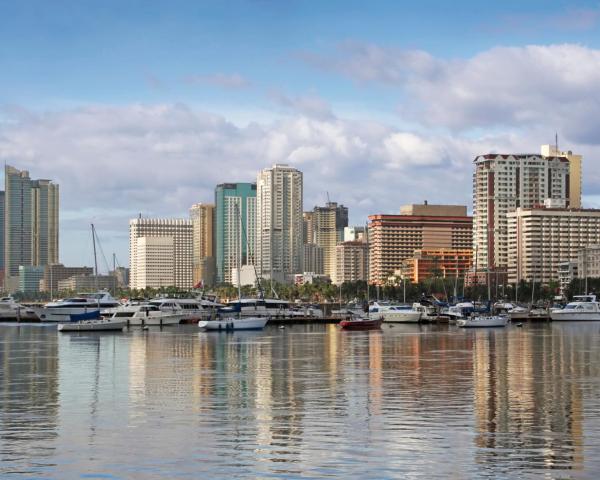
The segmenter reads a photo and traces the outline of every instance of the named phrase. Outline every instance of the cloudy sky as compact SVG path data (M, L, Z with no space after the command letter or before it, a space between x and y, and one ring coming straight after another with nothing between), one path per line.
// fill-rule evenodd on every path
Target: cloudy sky
M402 204L423 201L471 204L472 159L477 155L492 152L538 152L541 143L552 143L558 131L559 147L584 154L584 204L600 208L600 2L560 1L446 2L253 0L241 1L24 1L0 0L0 161L29 170L33 178L52 178L61 185L61 260L67 265L92 264L89 223L96 223L106 257L116 252L120 265L128 264L128 219L137 215L185 217L192 202L211 202L216 183L254 180L258 170L277 162L291 164L304 172L305 210L324 202L327 196L350 207L351 223L363 224L369 213L396 213Z

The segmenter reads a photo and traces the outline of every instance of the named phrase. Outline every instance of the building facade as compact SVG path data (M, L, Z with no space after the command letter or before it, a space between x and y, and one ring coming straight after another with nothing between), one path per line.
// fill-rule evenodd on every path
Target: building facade
M314 273L323 273L333 279L335 275L336 255L336 246L338 242L337 217L337 204L328 203L325 207L315 207L312 216L314 243L322 249L323 255L323 271ZM304 270L308 272L313 270Z
M529 209L519 208L507 215L508 221L508 279L509 283L521 282L521 280L547 283L558 280L558 268L561 263L569 261L573 262L578 261L579 253L585 247L600 243L600 210L568 209L538 207Z
M40 283L40 291L45 292L57 293L59 291L58 286L59 281L68 279L70 277L77 275L91 275L94 273L92 267L83 266L81 267L66 267L62 264L52 264L45 267L43 277Z
M53 263L58 263L59 241L59 186L49 180L31 180L27 171L22 171L7 165L5 169L4 216L4 253L5 285L10 291L14 291L18 282L19 266L43 266Z
M284 282L292 282L294 274L301 273L302 268L303 242L303 173L296 169L285 165L276 165L261 171L257 178L257 264L259 268L259 273L262 277Z
M577 258L577 272L581 278L600 278L600 244L596 244L592 245L588 245L578 251Z
M400 215L392 215L382 214L369 216L368 236L369 246L369 274L370 282L381 285L396 271L401 269L403 261L413 256L415 250L430 249L453 249L466 250L472 248L472 232L473 218L467 215L467 206L443 205L430 205L426 203L422 205L414 205L402 207Z
M130 220L130 241L129 245L130 265L130 287L139 289L147 286L160 287L173 286L184 289L190 289L193 285L192 269L193 265L193 228L192 221L188 219L154 219L142 217ZM149 283L148 278L156 279L158 286L154 280ZM148 277L148 272L153 272L152 277Z
M91 292L101 290L109 290L114 291L117 285L117 280L115 276L111 275L75 275L58 282L58 291Z
M194 286L199 284L206 285L214 285L215 266L213 242L214 210L214 205L198 203L193 205L190 209L190 217L192 221L193 229L193 282Z
M368 263L368 243L360 241L347 241L339 243L336 247L336 272L333 281L336 285L340 285L346 282L367 281Z
M406 279L414 283L420 282L430 278L457 278L464 279L467 275L472 265L473 249L443 249L426 249L416 250L413 256L403 261L401 271L401 276Z
M256 197L257 191L255 183L225 183L217 186L215 192L215 232L216 274L218 283L232 283L232 270L236 270L238 265L254 265L256 261L256 220L257 210Z
M308 243L303 246L303 266L302 268L303 272L311 272L320 275L324 275L324 255L323 248L316 244L312 243Z
M552 199L563 207L581 204L581 156L574 155L564 156L544 146L541 151L550 155L526 154L489 154L476 157L474 161L475 169L473 177L473 245L476 257L475 262L480 269L506 269L508 265L507 213L511 212L518 208L532 208L543 203L548 199ZM571 170L569 157L574 162ZM572 182L571 173L572 169L574 177Z
M40 282L44 274L44 266L36 266L26 265L28 266L19 265L19 286L18 291L30 295L40 293Z

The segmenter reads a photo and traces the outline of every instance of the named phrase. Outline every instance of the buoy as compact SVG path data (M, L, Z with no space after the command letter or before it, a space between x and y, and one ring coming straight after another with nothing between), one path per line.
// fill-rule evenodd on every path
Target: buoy
M285 326L284 325L280 325L279 328L280 329L285 329Z
M519 323L515 326L520 327L524 326L523 325L522 323Z

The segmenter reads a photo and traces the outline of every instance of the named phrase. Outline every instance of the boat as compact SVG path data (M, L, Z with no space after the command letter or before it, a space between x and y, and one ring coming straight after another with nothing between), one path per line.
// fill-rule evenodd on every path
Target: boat
M551 309L550 316L553 321L600 321L600 304L597 302L596 295L591 294L587 295L573 296L573 301L569 303L562 309Z
M127 325L136 326L166 326L179 324L182 318L181 314L178 310L168 311L161 310L158 306L151 303L132 305L126 304L115 311L113 315L109 318L124 321Z
M376 318L366 318L358 316L352 316L338 322L341 328L347 330L365 330L380 329L384 319L380 316Z
M446 308L444 308L440 311L439 316L447 318L449 322L454 323L460 319L466 318L469 315L474 311L474 304L470 302L461 302L454 305L451 305Z
M505 327L508 322L508 317L503 315L477 315L467 318L457 320L457 326L464 328L491 327Z
M238 318L232 317L226 317L207 321L199 322L199 327L210 331L222 331L245 330L262 330L270 319L267 317L242 317Z
M59 331L63 332L96 331L122 331L126 324L125 322L121 321L116 322L109 319L98 319L94 320L85 320L69 323L59 323L57 327Z
M417 311L421 313L420 322L433 322L437 321L439 317L437 308L432 305L428 305L418 302L413 304L413 310Z
M290 309L290 302L286 300L267 298L241 298L229 302L223 307L218 309L218 313L222 315L227 315L234 314L241 317L274 317L287 318L292 316Z
M72 314L74 315L91 312L98 312L98 314L103 310L120 306L118 301L111 296L109 292L105 291L94 292L96 293L81 294L77 297L62 299L54 302L50 302L39 308L31 308L42 322L69 322Z
M526 320L530 319L529 318L529 309L523 307L517 306L512 309L508 314L510 318L511 321Z
M253 303L246 303L250 308L250 312L254 306L255 315L251 316L243 315L249 311L244 312L244 303L241 294L241 282L237 281L238 297L236 302L230 302L227 308L219 309L216 318L210 320L199 322L199 328L205 329L211 331L259 330L263 329L271 316L266 314L258 315L258 307L261 306L261 313L268 310L268 304L279 305L287 305L289 309L289 302L279 301L276 303L266 301L262 294L262 289L259 281L259 289L261 292L261 298L257 299L253 299ZM242 221L238 205L234 205L238 219L240 231L243 231ZM237 278L240 279L241 263L242 256L241 251L239 251L237 267ZM239 245L241 249L241 241Z
M422 315L422 312L407 305L396 305L380 302L374 302L369 308L369 314L379 314L384 322L397 323L419 323Z
M288 316L291 318L321 318L324 316L323 311L320 307L313 305L308 305L304 306L297 306L289 309Z
M0 298L0 321L6 320L29 321L36 321L38 318L33 309L22 305L15 301L13 297L9 296L7 297Z

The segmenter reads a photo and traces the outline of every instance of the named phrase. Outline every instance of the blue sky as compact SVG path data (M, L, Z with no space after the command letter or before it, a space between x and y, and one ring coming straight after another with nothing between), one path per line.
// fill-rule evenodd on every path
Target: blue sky
M600 97L598 91L600 2L480 2L248 1L216 2L86 1L0 1L0 160L31 171L33 177L52 177L62 184L61 259L68 265L90 263L88 223L96 221L107 252L115 251L123 264L127 262L127 219L137 214L185 216L190 203L212 200L214 184L227 181L252 181L256 171L277 162L293 164L305 172L305 209L323 201L327 193L350 207L351 222L362 224L369 213L394 212L404 203L424 200L470 204L470 167L474 155L491 151L536 151L559 131L560 145L586 155L586 204L600 207L598 175L592 167L597 162ZM431 179L448 178L441 190Z

